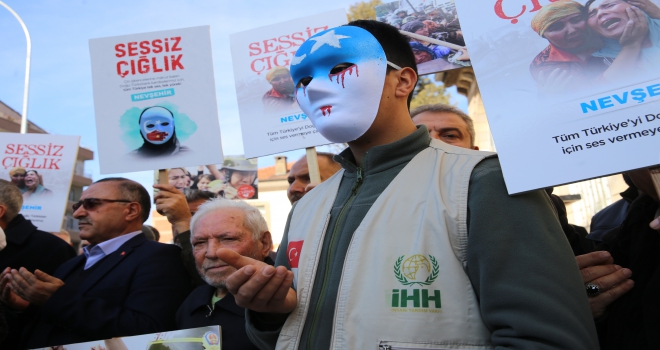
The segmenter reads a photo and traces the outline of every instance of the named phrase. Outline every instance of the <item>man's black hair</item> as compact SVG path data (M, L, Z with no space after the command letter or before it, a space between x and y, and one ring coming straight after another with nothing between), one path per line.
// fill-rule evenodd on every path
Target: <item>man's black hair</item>
M412 49L411 49L408 38L404 35L400 33L398 29L388 24L373 20L355 20L347 24L350 26L355 26L366 30L374 36L383 48L386 55L387 60L397 65L402 68L411 67L417 74L417 67ZM408 97L408 108L413 97L414 89ZM393 69L389 65L387 70Z
M149 193L142 185L132 180L120 177L111 177L98 180L93 184L105 182L118 182L120 194L123 198L109 198L112 199L123 199L136 202L140 205L142 210L141 217L143 223L148 219L151 207L151 202Z

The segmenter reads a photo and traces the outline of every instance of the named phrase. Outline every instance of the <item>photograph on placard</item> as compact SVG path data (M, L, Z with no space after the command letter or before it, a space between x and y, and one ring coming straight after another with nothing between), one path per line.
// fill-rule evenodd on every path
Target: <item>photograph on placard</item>
M19 188L23 198L23 205L20 213L27 219L32 221L40 230L56 232L60 230L69 195L69 191L73 175L78 152L79 137L44 134L25 134L3 133L0 139L0 148L2 152L2 168L0 168L0 179L8 181Z
M257 159L247 159L242 156L225 156L224 163L217 165L211 165L192 167L177 167L168 169L168 184L174 187L178 190L184 193L189 190L198 190L211 192L220 197L231 199L258 199L258 179L257 175L258 169ZM158 182L158 172L155 172L155 183Z
M222 350L221 326L208 326L203 327L147 334L123 337L117 337L110 339L71 344L66 344L33 350L51 350L55 349L72 350L158 350L172 349L181 350L196 350L200 349L209 350Z
M455 0L463 26L472 62L510 194L602 176L654 165L659 162L656 154L638 150L657 148L660 132L660 17L660 2L656 0L627 1L623 0L570 0L552 1L526 0L517 2L495 1L491 5L476 6L471 1ZM555 171L568 168L572 171Z
M347 23L346 10L341 9L232 34L230 38L235 83L245 156L251 158L331 143L320 135L306 114L302 112L295 98L295 83L291 77L290 66L298 47L315 34Z
M90 47L101 173L137 171L178 166L192 166L197 164L222 162L222 152L204 152L210 147L220 150L221 146L211 51L210 30L208 26L197 27L95 39L90 39Z
M413 51L420 75L434 73L472 65L466 48L462 30L453 0L400 0L386 3L375 7L377 20L390 24L405 32L415 34L422 37L409 38L411 47Z

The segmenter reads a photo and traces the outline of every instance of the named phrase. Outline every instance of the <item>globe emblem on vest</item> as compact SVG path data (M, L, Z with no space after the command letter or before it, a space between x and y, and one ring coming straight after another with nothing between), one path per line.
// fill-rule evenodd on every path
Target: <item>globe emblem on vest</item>
M419 285L430 285L437 279L439 272L439 266L435 257L431 255L426 256L419 254L415 254L406 259L405 256L400 256L396 261L394 265L394 275L400 283L406 286L418 284Z
M410 280L416 281L421 280L425 280L431 272L431 264L427 258L420 254L416 254L404 260L402 266L402 272L405 277ZM417 278L419 275L419 279Z

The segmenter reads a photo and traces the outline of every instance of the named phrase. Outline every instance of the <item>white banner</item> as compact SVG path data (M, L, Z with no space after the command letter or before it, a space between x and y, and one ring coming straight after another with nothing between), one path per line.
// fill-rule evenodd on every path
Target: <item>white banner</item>
M282 152L327 144L331 143L321 136L308 118L300 109L294 97L295 82L291 79L289 69L290 61L294 56L297 49L303 42L316 33L347 23L346 12L342 9L233 34L230 37L232 57L245 156L249 158L269 155Z
M94 39L89 40L91 59L100 169L102 174L223 163L212 59L209 26L189 28Z
M78 152L79 136L68 136L44 134L26 134L2 133L0 144L2 163L0 170L0 178L11 182L18 186L23 194L23 206L20 213L42 231L55 232L60 231L68 200L71 183Z
M455 0L490 125L503 168L507 189L511 194L588 179L660 164L660 8L650 0L643 11L621 0L595 0L587 10L584 6L585 1L518 0L491 0L478 4L469 0ZM623 34L627 26L632 26L627 35Z
M221 326L207 326L204 327L157 333L125 337L119 337L111 339L72 344L62 344L57 347L53 347L43 348L42 350L60 349L61 348L68 350L113 350L162 349L193 349L222 350L221 330Z

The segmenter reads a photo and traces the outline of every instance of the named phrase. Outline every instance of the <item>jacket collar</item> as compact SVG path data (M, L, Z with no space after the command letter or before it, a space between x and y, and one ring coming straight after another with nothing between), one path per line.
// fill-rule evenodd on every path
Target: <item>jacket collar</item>
M210 305L213 294L216 293L216 288L207 284L205 284L196 288L190 295L191 304L190 313L191 315L200 310L201 309L206 315L208 312L212 305ZM245 313L245 309L236 304L234 297L231 293L227 293L227 295L220 300L216 302L215 307L211 314L218 312L218 309L222 309L243 317Z
M191 294L189 298L191 301L191 315L200 309L203 309L205 313L209 310L213 294L216 293L216 288L207 284L205 284L196 288ZM217 312L218 308L220 308L233 313L239 316L244 316L245 312L245 309L237 305L234 297L231 293L227 293L227 295L215 303L215 309L211 312L213 313ZM266 257L265 262L270 265L274 265L274 261L270 257Z
M98 266L94 272L83 282L78 291L80 295L84 293L98 282L117 265L120 263L133 252L133 250L148 240L146 238L143 234L139 234L125 243L118 249L105 257L97 263ZM71 261L62 272L62 279L66 278L75 268L79 266L80 261L85 259L84 255L81 255Z
M11 221L10 221L5 231L7 242L18 245L22 245L28 240L32 233L36 231L37 227L32 224L30 220L25 219L23 215L19 214Z
M366 175L378 173L408 162L420 152L427 148L431 142L428 130L425 125L420 125L415 132L403 138L389 144L377 146L373 147L367 151L363 159L362 169ZM355 159L349 147L334 158L348 173L355 173L357 169Z

